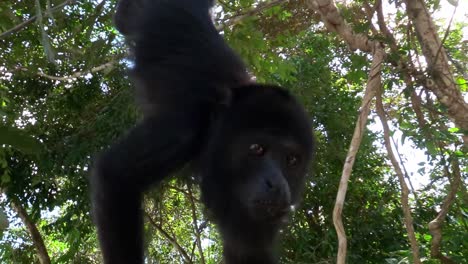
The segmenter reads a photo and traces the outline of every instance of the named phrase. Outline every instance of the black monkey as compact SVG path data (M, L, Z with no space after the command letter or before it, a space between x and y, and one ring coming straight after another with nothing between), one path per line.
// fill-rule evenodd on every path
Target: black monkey
M308 118L300 104L284 89L274 86L255 84L250 78L243 63L226 44L212 23L209 10L213 4L211 0L121 0L118 6L115 19L117 29L124 34L133 52L135 65L130 74L136 86L138 100L145 118L123 138L101 154L94 167L91 178L93 211L105 264L143 263L141 198L144 191L187 163L194 162L201 177L202 200L220 229L224 244L224 258L226 264L275 264L274 245L280 228L292 206L299 202L307 167L312 155L313 139Z

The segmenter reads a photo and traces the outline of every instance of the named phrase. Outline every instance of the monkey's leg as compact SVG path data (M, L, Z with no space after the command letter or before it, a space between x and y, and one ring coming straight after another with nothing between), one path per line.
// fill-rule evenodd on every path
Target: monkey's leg
M170 113L147 119L130 131L128 135L112 146L100 156L91 176L92 197L94 216L105 264L130 263L134 264L143 263L143 257L142 234L143 226L141 205L143 192L149 185L157 183L192 159L199 151L201 143L200 134L204 125L202 113Z

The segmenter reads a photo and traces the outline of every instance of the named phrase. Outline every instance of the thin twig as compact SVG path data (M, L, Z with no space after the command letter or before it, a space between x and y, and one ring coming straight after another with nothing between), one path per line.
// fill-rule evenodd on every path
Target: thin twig
M174 185L168 184L166 184L167 188L169 188L179 192L183 194L188 197L190 197L191 194L187 191ZM195 197L192 197L192 200L193 198L195 202L199 203L201 201Z
M289 0L272 0L274 1L264 2L260 4L255 7L242 12L240 12L227 18L224 20L218 25L216 27L217 30L220 31L224 30L227 27L232 26L239 23L241 21L248 17L262 12L265 10L274 6L282 4L288 1Z
M196 236L196 243L200 256L200 260L202 264L203 264L207 263L205 261L203 249L201 243L201 238L200 231L201 231L198 226L197 219L196 207L195 205L193 193L191 184L189 183L187 187L189 195L189 199L191 206L192 215L193 225L194 232Z
M451 31L450 30L451 24L452 26L453 19L456 13L457 7L456 5L455 7L452 14L446 29L443 39L442 39L438 49L435 56L434 61L437 61L440 54L442 50L444 44Z
M401 166L405 177L409 184L411 191L410 193L412 193L416 202L416 203L420 205L418 196L417 194L410 178L404 162L402 156L399 151L398 148L398 146L392 136L390 139L394 146L396 151L396 156L398 157L399 163ZM380 91L379 94L381 98L381 91Z
M32 23L35 22L38 17L36 16L32 16L32 17L27 20L26 20L10 29L0 34L0 39L4 38L10 35L11 34L18 32L22 30L27 26ZM74 4L78 0L67 0L62 3L57 5L50 9L45 10L42 15L44 16L42 17L47 17L54 12L58 11L59 10L68 5Z
M107 69L113 67L117 61L115 59L104 64L94 67L89 70L85 71L74 72L73 74L66 76L53 76L40 72L37 73L39 76L53 80L62 81L67 81L81 77L82 77L89 73L93 73Z
M159 225L153 220L149 213L145 211L145 215L151 225L159 231L168 241L171 244L177 249L182 256L185 262L188 263L192 264L193 263L187 253L177 241L177 239L169 234Z

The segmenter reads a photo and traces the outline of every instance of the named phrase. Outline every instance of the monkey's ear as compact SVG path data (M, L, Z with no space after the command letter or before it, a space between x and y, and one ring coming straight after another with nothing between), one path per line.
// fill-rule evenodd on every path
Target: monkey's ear
M114 22L116 27L122 34L126 36L130 36L135 34L138 28L138 22L143 9L144 5L147 0L120 0L118 3L116 12L114 18Z

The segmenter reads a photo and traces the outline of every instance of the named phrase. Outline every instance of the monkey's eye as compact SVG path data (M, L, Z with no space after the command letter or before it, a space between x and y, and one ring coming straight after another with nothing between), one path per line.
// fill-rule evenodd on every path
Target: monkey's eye
M257 156L263 156L265 153L265 149L262 145L254 143L249 146L249 150L250 154Z
M296 166L299 160L299 158L295 155L288 155L286 159L287 165L291 167Z

